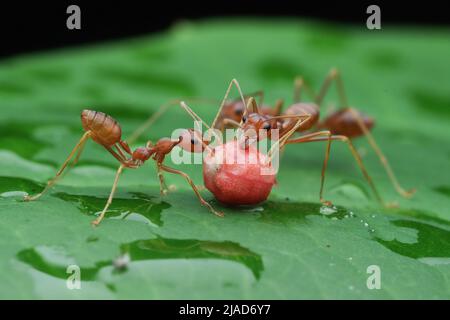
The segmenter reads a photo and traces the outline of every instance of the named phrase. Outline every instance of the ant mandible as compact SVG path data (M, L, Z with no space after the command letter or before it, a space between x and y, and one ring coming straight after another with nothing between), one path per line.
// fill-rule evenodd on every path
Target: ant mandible
M111 192L104 208L100 214L91 224L98 225L103 219L108 208L112 202L119 178L124 168L136 169L142 166L148 159L152 158L156 163L160 181L161 191L163 193L164 181L162 175L162 171L180 175L185 178L202 204L210 209L210 211L219 216L223 216L223 213L216 210L204 199L190 177L186 173L167 166L163 164L164 159L172 150L176 146L182 144L184 139L183 134L177 140L173 141L168 138L161 138L154 146L150 140L145 147L140 147L132 151L127 142L122 140L122 134L120 124L110 116L104 113L90 110L83 110L81 114L82 127L86 131L56 174L54 178L50 179L42 192L32 196L28 195L24 197L24 201L31 201L36 200L48 191L56 182L68 165L71 159L74 157L74 165L78 160L89 137L95 142L101 145L119 161L120 165L116 173Z

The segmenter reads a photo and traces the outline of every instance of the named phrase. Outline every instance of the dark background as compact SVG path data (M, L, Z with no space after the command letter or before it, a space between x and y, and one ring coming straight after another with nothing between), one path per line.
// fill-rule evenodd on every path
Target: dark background
M187 0L183 1L159 0L136 1L130 0L117 3L113 1L79 1L75 0L45 1L22 1L0 3L0 57L12 56L16 54L108 40L164 30L179 20L193 20L207 17L238 16L271 16L304 17L331 21L341 23L364 24L367 18L366 9L370 4L380 5L382 27L386 25L418 25L425 26L444 25L449 26L450 10L446 10L445 1L388 1L344 1L302 0L288 1L274 0L270 1L258 0L211 0L207 2ZM66 25L66 8L71 4L78 4L81 9L82 30L67 30Z

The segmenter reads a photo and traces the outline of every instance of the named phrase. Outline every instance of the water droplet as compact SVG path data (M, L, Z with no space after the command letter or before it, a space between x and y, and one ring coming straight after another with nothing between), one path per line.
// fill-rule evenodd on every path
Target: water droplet
M186 240L159 238L154 238L147 240L139 240L121 245L120 250L121 254L113 259L108 259L96 261L93 265L79 265L82 272L82 279L88 281L98 280L101 281L101 277L97 278L99 272L104 268L108 268L112 267L118 273L125 271L127 266L131 266L134 262L165 259L220 259L237 262L245 266L252 272L256 279L259 279L264 268L261 256L238 244L228 241L219 242L195 240ZM37 270L57 278L66 280L68 276L66 272L67 266L71 264L78 264L75 257L67 253L64 247L44 246L39 246L22 250L17 253L18 260Z
M366 221L364 224L365 227L369 227L369 225Z
M125 270L128 266L131 260L131 259L128 253L124 253L118 257L113 261L113 265L116 270Z
M251 212L263 212L264 210L264 208L260 206L258 207L249 208L242 211Z
M1 193L0 196L5 198L14 197L19 197L23 198L24 196L28 195L28 193L23 191L9 191L7 192Z
M354 258L350 257L348 259L349 261L353 261L351 260Z
M324 215L330 215L337 212L337 208L334 206L331 207L327 206L321 206L320 209L320 213Z
M422 257L424 258L419 258L418 260L423 263L434 266L439 265L450 265L450 258L446 257Z
M371 217L374 218L377 216L374 214L372 214Z
M115 198L110 208L107 213L106 217L110 219L118 219L139 221L154 226L162 226L161 213L164 210L170 207L171 205L163 201L159 201L148 195L141 193L131 192L122 197ZM79 195L73 195L59 192L54 195L63 200L75 203L80 210L86 214L98 216L107 200L108 199L91 196Z
M352 291L354 290L354 286L352 285L351 285L347 288Z

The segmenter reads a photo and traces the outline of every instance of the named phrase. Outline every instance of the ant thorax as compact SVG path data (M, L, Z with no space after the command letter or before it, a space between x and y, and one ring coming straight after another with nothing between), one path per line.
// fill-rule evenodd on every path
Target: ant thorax
M239 145L238 141L231 141L214 147L214 152L208 152L203 160L203 175L206 188L221 202L230 205L250 205L259 203L267 199L276 180L276 174L267 155L260 152L256 147L251 145L243 148Z

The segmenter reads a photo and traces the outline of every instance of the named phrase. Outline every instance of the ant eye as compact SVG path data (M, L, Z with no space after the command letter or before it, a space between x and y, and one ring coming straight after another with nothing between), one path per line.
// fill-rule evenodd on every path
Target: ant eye
M243 111L242 109L236 109L235 112L236 115L242 115Z
M247 120L247 118L245 115L242 119L242 120L244 124Z
M263 127L263 129L267 130L271 129L271 125L267 123L267 125L266 123Z
M194 138L191 138L191 144L195 145L196 144L199 142Z

